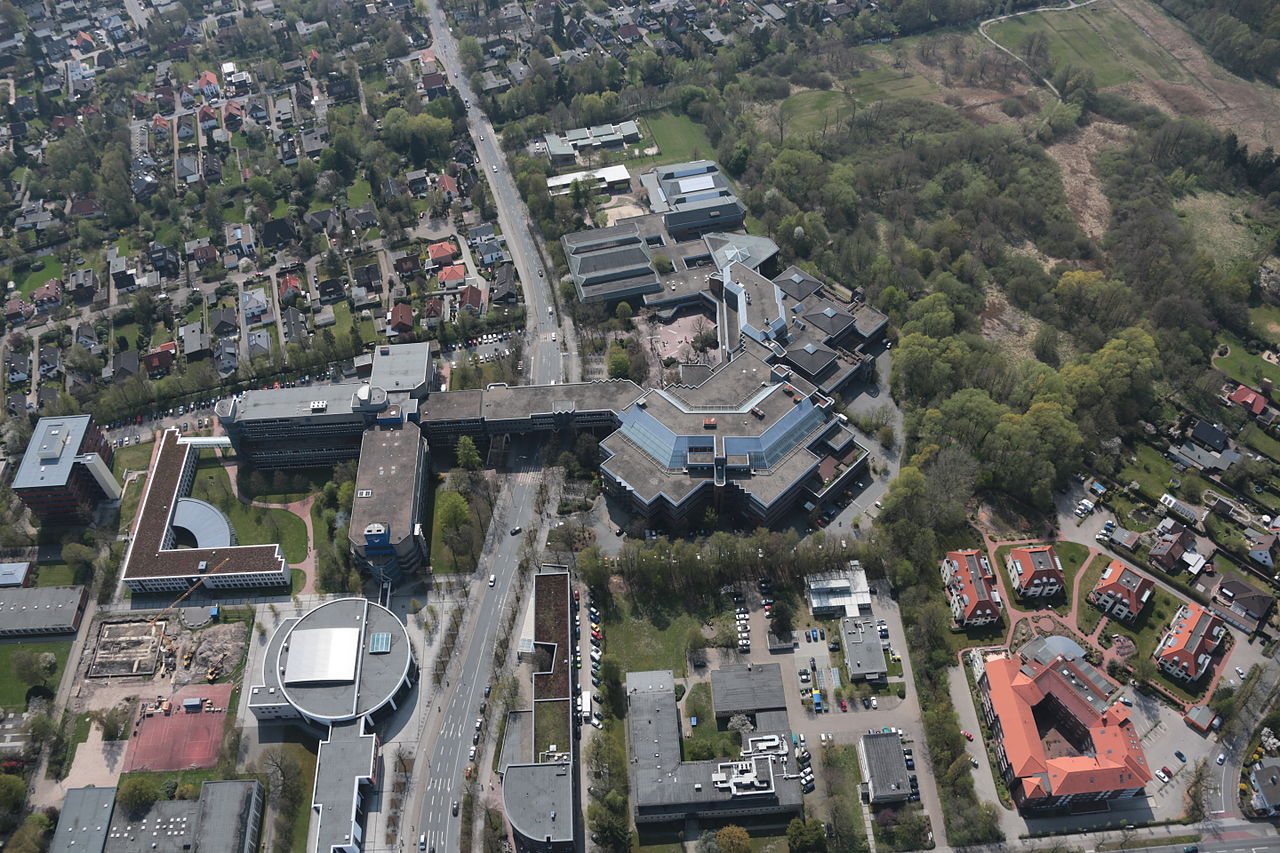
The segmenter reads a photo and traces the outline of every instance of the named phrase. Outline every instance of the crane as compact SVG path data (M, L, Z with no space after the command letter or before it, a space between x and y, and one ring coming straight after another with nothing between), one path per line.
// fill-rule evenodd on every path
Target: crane
M203 583L203 577L194 583L191 587L161 611L151 618L147 623L149 627L165 615L183 601L198 587ZM227 557L220 563L211 570L208 574L215 574L229 562L231 558Z

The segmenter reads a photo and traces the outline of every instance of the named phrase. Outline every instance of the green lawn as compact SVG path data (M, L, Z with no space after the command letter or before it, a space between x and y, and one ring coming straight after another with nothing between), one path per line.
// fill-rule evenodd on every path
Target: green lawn
M69 565L60 561L38 563L34 568L36 572L36 586L40 587L63 586L75 584L76 580L73 571Z
M364 178L359 178L347 189L347 195L350 206L355 207L359 207L371 199L371 190L369 182Z
M306 853L311 812L311 798L309 794L314 786L317 759L315 741L310 738L291 733L288 737L291 741L282 745L298 762L303 791L309 792L301 796L294 814L291 853Z
M917 98L930 96L937 91L937 87L925 77L910 72L889 67L890 60L885 51L872 51L873 55L880 54L886 65L875 69L862 71L842 82L845 88L862 104L868 104L876 101L906 98Z
M122 479L126 470L148 470L153 447L152 441L114 449L112 469L116 477Z
M715 150L702 127L687 116L673 114L667 111L651 113L641 119L644 146L657 145L660 154L629 161L629 165L645 167L675 163L713 156Z
M1274 344L1280 343L1280 306L1266 303L1249 310L1250 319L1254 333L1260 337L1270 341Z
M1107 632L1123 634L1133 640L1137 648L1136 655L1144 658L1152 655L1161 636L1181 602L1170 593L1157 586L1152 594L1152 601L1131 626L1127 626L1115 620L1108 622Z
M609 656L618 660L622 672L671 669L676 677L683 677L687 671L687 642L691 630L700 629L703 621L698 616L683 612L647 617L625 600L616 599L618 606L606 609L604 615Z
M1260 453L1280 462L1280 442L1259 427L1256 422L1251 422L1240 432L1239 440Z
M126 486L122 497L119 517L122 524L126 525L134 518L144 492L147 478L146 473L136 477Z
M718 729L712 706L711 687L707 681L692 685L684 699L683 718L691 723L695 717L699 724L691 728L691 736L682 740L683 755L685 760L706 760L714 758L738 758L741 752L741 735L737 732Z
M19 291L25 296L51 279L63 277L64 266L61 260L51 253L35 261L39 266L26 272L17 274L13 278Z
M1087 569L1079 587L1079 600L1077 612L1077 626L1083 635L1090 636L1102 617L1101 611L1087 601L1089 593L1097 583L1110 560L1106 555L1100 554L1092 562Z
M340 301L333 304L335 323L333 330L335 337L339 340L345 340L344 336L349 335L354 323L350 306L346 301Z
M828 792L827 803L830 809L830 820L836 834L836 845L831 849L866 849L866 835L861 798L859 794L860 774L860 765L856 745L842 745L827 748L824 754L824 781Z
M569 700L534 702L534 756L540 755L554 746L558 752L569 751L572 735L570 717L572 710Z
M1269 362L1256 355L1247 352L1242 341L1230 332L1224 330L1219 332L1218 339L1221 344L1226 344L1229 348L1229 352L1226 356L1213 358L1213 366L1233 380L1257 388L1263 378L1268 378L1280 385L1280 366Z
M285 510L250 507L237 500L232 492L229 477L220 460L214 457L201 460L192 488L192 497L209 502L227 515L235 530L239 544L246 545L279 543L282 547L287 561L292 564L306 559L308 548L305 525L302 519Z
M1164 457L1160 451L1148 444L1140 443L1132 451L1122 450L1122 456L1127 462L1116 476L1123 485L1131 481L1136 481L1142 494L1152 501L1158 501L1161 495L1171 490L1170 479L1173 475L1172 463ZM1130 457L1136 457L1136 462L1129 462Z
M1048 37L1050 57L1055 66L1069 63L1093 71L1099 88L1111 87L1140 78L1178 83L1189 82L1191 78L1174 56L1136 26L1118 7L1115 0L1103 0L1086 8L1067 11L1052 11L1010 19L990 27L987 33L1017 54L1032 32L1042 32Z
M44 685L51 691L55 691L65 669L73 640L26 640L0 644L0 708L11 710L24 710L29 685L19 679L14 671L13 664L13 656L23 650L31 651L38 656L46 652L53 653L57 660L56 670Z
M252 469L242 465L238 470L238 489L241 494L254 500L269 503L290 503L320 492L332 478L332 470L328 468L292 471L258 472L257 477Z

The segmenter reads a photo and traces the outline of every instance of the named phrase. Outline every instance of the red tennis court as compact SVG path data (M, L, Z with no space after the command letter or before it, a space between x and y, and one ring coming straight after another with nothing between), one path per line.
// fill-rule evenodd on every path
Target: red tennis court
M149 717L143 717L129 743L123 767L124 772L140 770L167 771L213 767L216 763L218 750L227 718L226 710L233 688L230 684L191 685L170 697L172 709L168 715L158 712ZM208 699L219 712L203 710L196 712L183 709L183 701L189 698Z

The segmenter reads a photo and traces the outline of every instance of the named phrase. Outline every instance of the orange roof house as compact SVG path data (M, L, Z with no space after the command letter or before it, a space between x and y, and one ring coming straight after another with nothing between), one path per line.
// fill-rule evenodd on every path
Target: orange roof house
M1155 584L1153 580L1137 572L1118 560L1112 560L1088 595L1088 600L1110 617L1127 622L1134 620L1145 608L1154 593Z
M452 283L459 283L465 280L466 276L466 271L464 266L460 265L453 265L441 268L438 273L438 278L441 284Z
M1157 646L1154 655L1156 662L1167 675L1188 683L1193 683L1201 679L1212 667L1212 657L1219 648L1226 634L1226 626L1222 619L1195 602L1186 602L1175 614L1168 629Z
M1017 594L1023 597L1048 597L1062 592L1065 587L1064 574L1061 563L1050 544L1011 549L1006 562L1010 578Z
M453 260L458 255L458 249L452 240L447 240L436 243L430 244L428 248L428 253L434 265L441 265Z
M1241 406L1255 416L1260 415L1265 409L1267 405L1267 400L1263 395L1244 385L1240 385L1228 396L1228 400Z
M1083 648L1065 636L1045 636L1028 641L1019 652L991 653L984 659L979 684L983 710L992 731L999 767L1015 803L1022 812L1045 812L1138 795L1152 776L1141 747L1141 738L1125 705L1108 699L1118 685L1083 658Z
M999 621L1001 606L999 593L994 584L994 574L986 555L977 550L950 551L944 559L941 570L947 594L956 624L965 627L979 626Z

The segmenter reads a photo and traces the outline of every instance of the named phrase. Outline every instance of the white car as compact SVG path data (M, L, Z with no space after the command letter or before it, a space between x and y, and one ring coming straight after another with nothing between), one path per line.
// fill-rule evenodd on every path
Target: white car
M1245 670L1240 666L1235 667L1235 671L1238 677L1242 680L1246 678L1246 674Z
M469 760L475 760L477 750L476 746L471 746L469 749Z
M1154 775L1163 783L1169 783L1169 778L1161 769L1157 769Z

